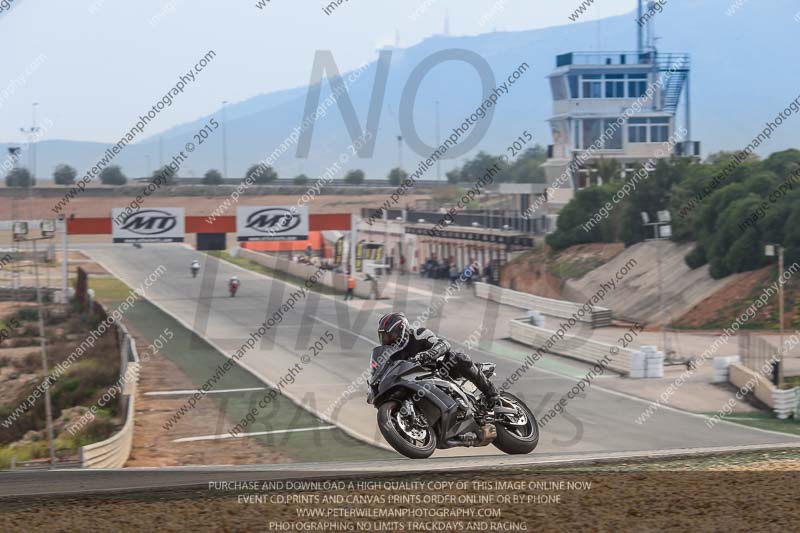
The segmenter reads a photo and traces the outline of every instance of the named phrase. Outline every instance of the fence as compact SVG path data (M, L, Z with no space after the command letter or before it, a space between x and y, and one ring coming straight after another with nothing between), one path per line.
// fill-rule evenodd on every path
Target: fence
M131 378L125 381L121 399L122 410L125 414L125 424L115 435L103 441L82 447L80 451L80 463L83 468L121 468L128 460L132 446L135 415L135 399L139 374L139 358L134 340L129 334L124 325L117 323L116 327L117 339L121 358L120 377L125 376L130 366ZM99 311L102 316L107 316L107 311L99 304L95 302L95 309Z
M629 375L631 367L631 357L634 351L572 335L566 335L558 338L557 342L549 348L549 352L595 364L607 356L609 356L608 368L621 374ZM527 319L520 318L511 321L510 330L512 339L538 349L544 347L555 332L550 330L533 326L527 323Z
M21 287L17 288L5 287L0 287L0 301L35 302L37 298L36 295L36 287ZM40 288L44 302L54 301L56 291L57 292L61 292L58 289L42 287Z
M751 370L758 372L762 372L764 367L770 359L778 354L778 347L774 346L763 338L753 335L748 331L741 331L738 336L739 354L741 358L741 364ZM773 383L777 382L777 376L772 376Z
M612 321L612 313L609 309L593 306L591 313L586 313L581 317L576 313L584 304L552 299L481 283L475 283L475 293L477 297L528 310L536 310L546 315L561 318L570 318L574 316L580 321L591 324L592 328L610 326Z
M543 234L547 232L547 221L545 216L533 218L524 216L517 211L483 210L464 210L452 215L454 226L472 227L475 223L479 227L491 229L507 229L522 233ZM433 227L444 217L445 213L437 210L416 210L388 209L386 215L389 220L397 220L399 216L405 222L416 223L419 219L423 219ZM383 210L375 208L362 208L361 213L362 218L375 218L380 219L384 217Z

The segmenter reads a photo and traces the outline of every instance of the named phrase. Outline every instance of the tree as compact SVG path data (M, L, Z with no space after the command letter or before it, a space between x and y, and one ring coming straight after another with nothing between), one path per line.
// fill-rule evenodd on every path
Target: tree
M800 167L800 150L794 149L790 149L771 154L764 162L764 167L769 170L782 177L786 177Z
M706 159L706 162L710 164L715 165L723 163L727 163L735 158L739 152L729 151L721 151L709 155ZM758 161L759 159L758 155L751 153L746 156L745 161L752 162Z
M398 186L404 181L408 178L408 174L403 170L399 168L393 168L388 175L388 180L391 186Z
M25 168L15 168L10 171L6 178L6 187L27 187L35 185L35 179L32 177L30 172Z
M150 182L156 182L163 185L174 185L176 181L177 175L177 171L166 165L155 171L151 177Z
M223 182L223 178L220 172L215 169L209 169L205 174L203 178L203 184L210 185L218 185Z
M346 175L344 179L345 183L354 185L358 185L363 184L365 179L365 175L363 171L359 170L350 170Z
M598 174L602 179L604 184L611 181L620 179L622 169L617 159L606 159L601 157L601 159L596 163L596 167Z
M543 146L536 144L523 152L511 166L508 173L510 177L511 181L519 183L545 183L546 179L545 172L541 165L547 160L547 151Z
M492 177L492 182L501 182L508 181L508 165L502 160L500 156L493 156L481 150L474 158L466 163L461 170L460 178L462 182L476 183L481 180L494 168L495 172Z
M112 166L104 168L100 173L99 177L102 184L107 185L125 185L127 181L126 176L122 172L120 166Z
M300 174L293 179L293 183L296 185L306 185L309 181L309 177L304 174Z
M278 179L278 175L272 167L261 164L254 164L247 171L245 177L246 180L251 183L262 184L267 184L273 182Z
M77 174L76 170L72 167L68 165L64 164L59 164L56 168L53 174L54 182L60 185L73 185L75 181Z

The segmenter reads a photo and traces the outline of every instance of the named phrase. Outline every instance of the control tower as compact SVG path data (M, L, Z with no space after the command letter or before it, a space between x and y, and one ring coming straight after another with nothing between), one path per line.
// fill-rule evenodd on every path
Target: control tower
M622 178L635 170L637 166L651 158L668 157L672 155L699 156L699 143L691 141L690 72L690 58L688 54L659 52L656 48L653 26L655 3L638 0L637 49L633 51L603 52L570 52L556 56L556 69L548 76L553 97L553 114L549 120L554 144L548 146L548 159L544 166L548 183L558 182L563 187L575 190L602 183L610 168ZM685 135L676 135L676 142L670 149L669 138L685 129ZM681 114L684 120L678 124Z

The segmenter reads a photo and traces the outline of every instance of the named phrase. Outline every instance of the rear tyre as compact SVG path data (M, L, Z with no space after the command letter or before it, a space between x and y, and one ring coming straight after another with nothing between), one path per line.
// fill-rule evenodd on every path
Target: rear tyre
M437 447L437 439L435 434L423 419L414 421L402 413L401 404L396 401L388 401L379 406L377 419L381 434L394 449L403 455L412 459L424 459L430 457ZM425 423L423 428L421 422Z
M526 454L532 452L538 444L539 436L538 425L532 412L520 399L508 393L502 393L500 405L504 407L510 407L517 410L517 415L504 415L495 422L497 436L493 442L495 447L508 454Z

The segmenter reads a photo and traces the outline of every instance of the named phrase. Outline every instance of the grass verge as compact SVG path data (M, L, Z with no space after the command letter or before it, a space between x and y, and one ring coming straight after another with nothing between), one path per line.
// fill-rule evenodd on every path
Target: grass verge
M217 258L237 265L248 270L269 276L294 285L301 287L306 283L306 279L291 275L285 272L267 267L248 259L234 256L224 251L207 251L206 253ZM316 283L309 290L315 292L332 296L343 295L344 292Z

